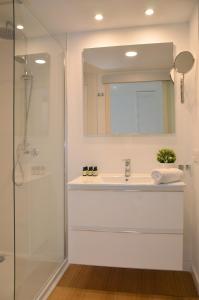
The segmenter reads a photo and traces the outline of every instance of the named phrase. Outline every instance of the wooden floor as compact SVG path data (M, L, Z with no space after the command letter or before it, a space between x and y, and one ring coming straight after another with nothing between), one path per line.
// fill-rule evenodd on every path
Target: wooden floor
M66 272L51 295L47 300L127 300L192 300L199 299L197 296L197 292L190 274L186 272L164 271L140 270L116 268L84 266L76 265L71 265Z

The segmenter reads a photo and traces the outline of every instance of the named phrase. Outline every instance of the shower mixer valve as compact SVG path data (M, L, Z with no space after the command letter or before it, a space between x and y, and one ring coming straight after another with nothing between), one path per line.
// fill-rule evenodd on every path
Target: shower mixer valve
M34 157L38 156L39 155L39 151L36 147L32 147L28 145L28 147L25 147L24 152L24 154L33 156Z
M38 156L39 155L39 151L36 147L32 147L29 143L23 143L25 144L20 144L18 147L18 151L19 151L26 155L30 155L34 157Z

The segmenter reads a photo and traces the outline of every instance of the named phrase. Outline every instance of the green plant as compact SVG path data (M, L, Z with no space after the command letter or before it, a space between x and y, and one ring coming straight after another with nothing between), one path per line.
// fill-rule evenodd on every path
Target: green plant
M174 163L176 160L176 156L175 152L171 149L163 148L162 150L161 148L157 154L157 158L158 162L163 163Z

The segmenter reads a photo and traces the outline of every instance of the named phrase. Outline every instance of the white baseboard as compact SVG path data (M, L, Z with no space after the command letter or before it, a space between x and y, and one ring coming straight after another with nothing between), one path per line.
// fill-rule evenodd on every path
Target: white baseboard
M184 260L183 265L183 270L188 272L192 272L192 265L191 260Z
M192 273L193 279L195 283L198 293L199 295L199 275L195 267L193 265L192 268Z
M44 287L42 291L35 299L36 300L47 300L50 295L55 288L61 278L67 269L69 265L68 262L68 260L66 259L57 271L48 282L45 287Z

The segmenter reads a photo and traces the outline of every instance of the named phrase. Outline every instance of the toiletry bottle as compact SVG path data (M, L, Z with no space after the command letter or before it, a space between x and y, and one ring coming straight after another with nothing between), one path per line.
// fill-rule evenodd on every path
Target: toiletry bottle
M88 169L88 176L93 176L93 167L90 166Z
M84 167L83 168L82 175L85 176L89 175L88 174L88 167L86 166Z
M97 166L94 166L93 169L93 176L98 176L98 170Z

